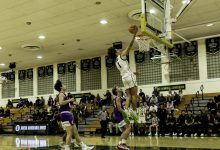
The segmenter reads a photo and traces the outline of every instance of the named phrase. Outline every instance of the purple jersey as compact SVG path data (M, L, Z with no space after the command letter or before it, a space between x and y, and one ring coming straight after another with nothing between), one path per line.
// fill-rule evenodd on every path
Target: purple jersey
M70 108L69 103L65 105L61 105L63 106L60 105L60 106L59 112L70 111ZM64 96L64 101L68 100L68 96L67 98L66 94L64 94L65 98ZM58 97L59 100L59 95L60 93L57 95Z
M115 97L114 100L114 107L115 119L116 123L120 123L123 119L122 113L118 110L116 101L117 97ZM124 109L125 103L125 99L122 97L120 97L121 104L121 108Z

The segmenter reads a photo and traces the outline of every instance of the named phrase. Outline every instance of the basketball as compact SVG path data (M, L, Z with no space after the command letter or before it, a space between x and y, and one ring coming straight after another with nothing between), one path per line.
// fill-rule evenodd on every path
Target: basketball
M128 29L128 31L132 34L134 34L138 29L139 28L135 25L131 25Z

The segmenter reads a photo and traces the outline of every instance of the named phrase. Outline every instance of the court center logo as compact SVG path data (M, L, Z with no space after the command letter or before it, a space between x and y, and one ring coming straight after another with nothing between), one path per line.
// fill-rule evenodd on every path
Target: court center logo
M20 131L20 125L16 125L15 128L16 133L17 132Z

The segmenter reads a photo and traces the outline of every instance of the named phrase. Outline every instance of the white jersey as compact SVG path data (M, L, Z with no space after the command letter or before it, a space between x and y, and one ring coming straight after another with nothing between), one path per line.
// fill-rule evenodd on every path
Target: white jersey
M141 117L145 117L146 111L147 109L144 107L141 107L137 108L138 115Z
M128 62L125 55L124 57L123 55L123 58L120 54L116 59L115 63L118 70L119 70L122 77L125 77L133 73L130 68Z

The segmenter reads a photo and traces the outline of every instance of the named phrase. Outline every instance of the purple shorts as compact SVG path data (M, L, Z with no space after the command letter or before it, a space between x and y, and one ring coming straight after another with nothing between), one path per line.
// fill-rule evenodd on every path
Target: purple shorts
M67 111L63 112L61 112L60 117L61 122L63 127L65 128L67 126L72 126L74 123L73 116L71 112Z

